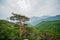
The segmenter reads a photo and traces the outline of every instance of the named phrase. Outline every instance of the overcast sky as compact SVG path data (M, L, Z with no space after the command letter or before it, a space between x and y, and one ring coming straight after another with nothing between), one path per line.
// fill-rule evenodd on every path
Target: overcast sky
M24 15L29 17L36 16L47 16L60 15L60 0L0 0L0 18L6 18L10 16L11 16L11 14L12 12Z

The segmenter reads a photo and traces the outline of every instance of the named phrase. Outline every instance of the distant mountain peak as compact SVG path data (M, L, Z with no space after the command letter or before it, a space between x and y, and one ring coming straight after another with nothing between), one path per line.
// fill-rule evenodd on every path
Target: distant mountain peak
M60 20L60 15L55 15L57 16L46 16L38 17L36 16L30 17L30 21L28 23L31 25L35 25L39 23L40 22L45 21L49 21Z

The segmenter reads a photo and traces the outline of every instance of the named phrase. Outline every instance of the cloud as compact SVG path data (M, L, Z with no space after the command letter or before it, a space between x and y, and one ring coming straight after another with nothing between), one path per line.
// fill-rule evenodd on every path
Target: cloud
M60 15L60 0L0 0L0 17L4 17L2 18L6 17L5 18L9 16L11 16L11 12L18 13L29 17L34 16L45 16L50 15L48 16L56 15Z
M34 14L32 15L39 16L52 15L59 15L60 13L60 6L57 0L46 0L42 2L42 5L40 5L41 3L41 1L37 4L36 5L32 11Z

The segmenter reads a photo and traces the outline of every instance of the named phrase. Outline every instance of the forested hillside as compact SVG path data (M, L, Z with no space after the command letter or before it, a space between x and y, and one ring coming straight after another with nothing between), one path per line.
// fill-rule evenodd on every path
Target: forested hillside
M57 21L44 21L36 25L37 29L42 30L49 30L60 33L60 20L55 20Z
M0 40L19 40L18 31L17 27L16 29L17 25L16 27L15 24L7 21L5 20L0 20Z
M22 36L22 40L25 40L23 39L27 36L28 39L31 40L59 40L60 38L60 20L56 20L58 21L45 21L40 23L35 26L37 27L30 27L30 26L25 24L24 27L24 31ZM0 20L0 40L21 40L19 34L19 25L16 24L5 20Z
M56 20L56 21L44 21L36 25L37 30L38 29L40 32L42 32L42 33L44 32L50 35L54 35L54 37L55 39L52 40L58 40L59 39L60 40L60 20ZM55 37L57 37L55 38ZM57 39L56 39L57 38Z
M21 40L19 34L19 25L5 20L0 20L0 40ZM38 31L34 28L32 27L28 27L25 23L24 25L24 31L22 36L22 40L24 40L24 39L26 36L27 34L28 39L31 40L35 40L35 38L36 40L35 35L37 35L37 32L34 31Z

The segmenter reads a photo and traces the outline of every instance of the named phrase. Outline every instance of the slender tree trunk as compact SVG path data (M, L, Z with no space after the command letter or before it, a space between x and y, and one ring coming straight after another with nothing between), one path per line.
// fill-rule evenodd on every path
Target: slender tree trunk
M22 20L20 18L20 31L19 35L20 33L20 38L22 38L22 34L23 30Z
M19 36L20 34L20 39L22 40L23 28L23 26L22 21L20 16L20 31ZM27 40L29 39L25 39L23 40Z

